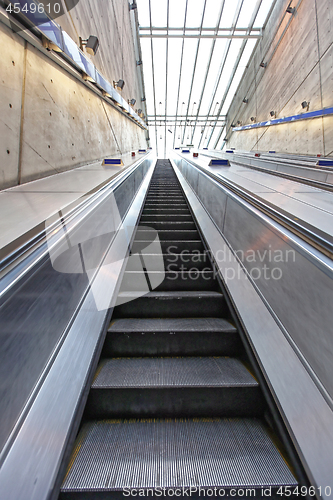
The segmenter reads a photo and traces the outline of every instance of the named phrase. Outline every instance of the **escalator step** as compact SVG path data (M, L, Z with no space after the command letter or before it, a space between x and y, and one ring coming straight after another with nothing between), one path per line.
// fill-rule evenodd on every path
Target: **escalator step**
M144 207L142 214L142 216L150 216L157 215L169 217L167 216L173 216L184 215L192 217L188 208L187 207L181 208L173 208L171 207L161 208L158 206L154 207L156 208L152 207L150 208Z
M164 213L158 214L153 214L151 215L146 213L142 214L142 216L140 220L140 225L144 225L144 223L147 223L151 221L169 221L167 222L178 221L193 221L193 219L190 213L189 212L186 214L182 213L176 214L178 213L162 214Z
M123 496L123 488L161 488L172 489L200 485L201 488L232 488L249 487L258 489L256 498L260 497L260 488L273 486L273 492L281 485L296 486L297 482L280 453L274 444L262 423L255 419L213 419L146 420L130 420L94 421L84 425L77 439L69 469L62 488L61 499L110 498L104 494L118 493Z
M200 239L199 234L197 230L188 229L179 229L181 230L173 229L166 230L159 230L158 235L160 240L187 240ZM135 236L136 241L144 240L148 240L152 241L154 235L154 231L152 231L145 229L142 230L138 229Z
M148 275L152 288L157 291L217 291L219 287L214 271L210 270L206 270L200 271L196 269L187 271L186 270L176 271L155 271L149 270ZM121 292L125 291L126 292L145 291L147 288L147 278L146 271L125 271L120 290Z
M264 401L257 382L241 362L235 358L215 357L190 357L160 358L120 358L104 360L99 367L89 395L86 411L89 419L107 418L180 417L247 417L260 416L264 410Z
M193 220L187 220L182 221L176 220L168 220L160 221L162 220L151 219L147 221L147 220L143 218L140 220L140 224L139 228L146 227L151 227L159 231L164 230L178 230L176 231L183 230L196 230L196 226Z
M201 317L226 317L228 313L227 305L222 294L217 292L208 292L198 291L192 292L187 291L183 292L151 292L143 296L138 296L138 293L132 292L121 292L118 297L120 305L116 306L113 313L113 318L126 318L130 317L135 318L184 318L193 316L197 316L199 310Z
M130 318L113 320L109 328L103 350L103 357L128 356L176 356L180 355L195 356L236 356L243 352L243 347L236 328L226 320L221 318L203 318L186 318L182 319L174 318L161 319L157 318L152 319Z
M173 253L180 253L185 251L191 253L198 251L198 252L203 253L204 251L204 246L202 240L198 238L193 240L160 240L161 249L163 254ZM137 253L138 251L142 251L146 248L153 242L150 240L146 240L143 239L139 241L134 241L131 249L132 253Z

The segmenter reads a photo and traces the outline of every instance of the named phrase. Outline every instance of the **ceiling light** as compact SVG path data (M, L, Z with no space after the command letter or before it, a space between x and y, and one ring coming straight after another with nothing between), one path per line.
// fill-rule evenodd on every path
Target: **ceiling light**
M84 45L85 47L87 52L91 55L95 56L99 47L99 39L95 36L91 36L86 40L85 40L80 37L79 39L80 45L80 49L83 50Z
M117 81L113 81L114 88L115 88L120 91L122 90L125 84L124 80L121 79L116 82Z

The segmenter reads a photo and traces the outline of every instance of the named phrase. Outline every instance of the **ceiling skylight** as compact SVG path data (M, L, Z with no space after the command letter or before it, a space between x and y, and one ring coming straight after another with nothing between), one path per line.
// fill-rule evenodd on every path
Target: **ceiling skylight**
M223 134L225 117L252 53L261 36L261 30L276 0L137 0L147 104L147 109L151 144L156 150L159 157L167 157L171 148L192 144L196 147L206 147L220 149L223 145Z

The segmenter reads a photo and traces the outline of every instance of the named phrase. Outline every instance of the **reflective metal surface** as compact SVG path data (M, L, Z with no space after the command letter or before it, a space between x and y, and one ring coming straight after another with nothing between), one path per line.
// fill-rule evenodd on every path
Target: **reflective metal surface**
M279 285L276 281L267 282L252 280L246 268L249 264L245 261L241 262L230 249L229 243L234 251L252 249L261 251L270 245L274 248L289 245L294 250L307 245L281 226L280 236L277 235L277 224L243 201L227 200L226 220L213 221L210 215L211 208L209 203L201 204L201 194L192 189L183 175L183 170L191 185L191 174L197 174L195 167L185 170L182 163L175 170L213 256L225 285L274 397L312 484L323 487L322 498L330 498L323 489L327 486L333 487L332 473L333 467L333 414L329 396L324 389L320 392L320 383L332 394L332 350L331 327L332 321L331 306L333 297L332 270L327 259L322 256L322 268L318 264L320 256L309 247L297 253L295 262L285 262L283 268L284 276ZM206 177L206 190L210 192L213 180ZM308 345L308 352L301 354L304 345ZM315 295L318 289L324 290L320 297ZM225 238L220 234L225 229ZM321 368L320 374L313 373Z
M0 306L1 336L0 363L1 389L0 406L2 418L0 437L1 460L3 460L27 413L40 386L43 382L65 340L86 293L94 294L97 281L93 274L79 273L74 269L70 272L59 272L50 255L58 238L60 247L72 232L88 233L92 222L92 213L95 218L94 226L110 216L107 203L108 198L113 192L120 219L125 224L135 223L135 213L139 214L141 201L145 191L147 171L152 168L153 158L139 161L134 168L113 182L105 192L97 196L98 202L89 206L89 198L86 203L87 207L80 215L79 220L68 224L66 234L54 233L42 253L38 253L35 261L29 261L30 270L27 275L24 268L17 276L18 282L16 286L2 295ZM125 231L120 231L115 240L119 247L113 246L113 253L118 248L120 253L119 260L123 259L133 227ZM93 246L94 251L98 250L99 260L103 260L114 235L110 233L103 236ZM109 280L109 286L114 287L119 275L110 272L104 274ZM135 196L136 205L132 205L131 211L127 213ZM103 290L107 297L107 289ZM96 304L91 310L96 310ZM95 292L95 305L97 300Z

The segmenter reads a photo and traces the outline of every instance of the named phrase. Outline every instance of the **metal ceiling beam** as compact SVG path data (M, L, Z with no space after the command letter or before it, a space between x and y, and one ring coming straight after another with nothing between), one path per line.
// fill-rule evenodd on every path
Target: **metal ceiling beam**
M164 117L160 118L154 118L148 119L148 122L153 123L157 122L157 125L160 121L160 124L166 122L172 121L173 123L174 121L179 122L179 123L185 121L181 118ZM187 123L188 126L192 126L196 123L199 123L206 122L207 118L205 116L204 118L198 119L193 118L192 120L188 119L186 123ZM217 121L223 123L227 122L225 118L219 118L218 120L215 118L211 118L207 121L209 121L209 123L214 123Z
M231 41L232 40L229 40L226 47L219 70L219 73L215 83L214 89L212 94L208 111L207 115L207 119L208 118L211 112L212 107L215 100L216 93L218 88L228 55L230 49ZM232 25L236 28L236 27L240 14L244 1L245 0L239 0L235 13L235 14ZM200 147L203 137L204 134L202 134L199 143L198 148Z
M180 91L180 87L182 72L183 61L184 47L185 39L183 39L182 44L181 59L179 75L178 88L177 98L176 111L176 116L177 118L179 102ZM187 16L188 0L186 0L184 19L183 33L184 32L185 34ZM175 126L174 135L173 149L175 146L176 128L176 124Z
M201 39L262 39L262 34L255 35L251 34L140 34L140 38L156 38L175 39L184 38Z
M165 93L165 116L167 113L167 100L168 80L168 38L167 36L166 43L166 74ZM167 126L165 121L165 127L164 146L164 158L166 158L166 148ZM168 33L169 19L169 0L167 0L167 31Z
M213 55L216 43L216 39L214 39L211 48L206 69L205 77L204 80L200 97L197 110L197 116L199 116L199 114L202 102L203 97L206 87L207 80L211 65ZM216 34L217 33L219 29L219 27L223 13L225 4L225 0L221 0L221 2L219 14L215 29ZM192 133L191 142L192 143L195 132L195 130L196 126L195 126Z
M236 73L238 69L240 61L244 52L246 45L246 40L244 40L241 46L231 74L227 85L217 113L218 117L221 112L227 97L233 81ZM248 30L251 31L261 6L263 0L257 0L256 4L251 17L249 24ZM208 147L212 138L216 126L214 126L211 132L207 143L207 147ZM222 134L222 129L215 144L214 150Z
M247 32L249 27L239 28L232 28L234 27L226 28L220 28L218 22L217 26L210 28L202 27L201 32L211 32L215 33L224 32ZM185 27L185 32L190 31L195 31L199 32L201 27ZM152 31L166 31L166 27L152 27ZM169 27L169 31L179 31L184 32L184 28L180 27L173 28ZM139 31L145 31L150 32L150 27L139 27ZM253 28L252 31L258 31L261 35L262 31L262 28ZM224 4L226 2L223 2L223 6Z
M153 39L151 39L151 52L152 72L153 86L154 106L154 113L156 116L156 101L155 86L154 67L153 48ZM149 12L150 26L150 30L152 30L152 24L151 5L151 0L149 0ZM155 133L156 149L156 153L157 151L158 146L157 139L157 130L156 121L155 124Z
M201 36L201 32L203 25L205 13L206 8L207 0L204 0L204 4L203 9L200 26L200 35L198 38L197 49L196 51L194 64L190 88L188 99L187 109L186 114L186 118L188 115L193 87L194 80L196 69L199 50L200 46ZM184 126L184 129L182 142L184 142L185 135L186 131L186 126Z
M147 116L148 119L155 119L160 120L166 118L170 118L177 117L182 120L186 120L186 115L175 114L175 115L172 114L168 115L170 114L163 115L165 114L160 114L154 115L152 114ZM199 118L206 119L207 119L207 114L199 115L194 114L192 115L187 115L187 120L195 120ZM210 115L208 118L212 119L212 120L220 118L226 118L227 115L221 115L218 117L217 113L213 115Z

